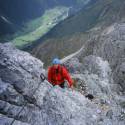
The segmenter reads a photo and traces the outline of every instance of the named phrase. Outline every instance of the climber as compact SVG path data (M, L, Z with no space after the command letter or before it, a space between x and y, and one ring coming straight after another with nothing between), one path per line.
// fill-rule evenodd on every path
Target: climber
M50 67L49 66L48 73L48 80L53 86L58 85L62 88L66 87L64 86L65 82L66 79L68 82L68 87L73 89L73 81L70 76L70 75L65 67L61 65L61 63L59 59L57 58L55 58L52 63L54 65Z

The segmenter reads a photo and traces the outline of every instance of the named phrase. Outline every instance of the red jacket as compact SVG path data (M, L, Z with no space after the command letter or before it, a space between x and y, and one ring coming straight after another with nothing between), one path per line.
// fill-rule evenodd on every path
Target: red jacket
M65 81L66 80L67 80L69 84L67 85L70 87L71 87L73 82L70 76L70 75L67 70L64 66L58 65L58 67L53 66L48 69L48 80L51 84L55 85L59 85Z

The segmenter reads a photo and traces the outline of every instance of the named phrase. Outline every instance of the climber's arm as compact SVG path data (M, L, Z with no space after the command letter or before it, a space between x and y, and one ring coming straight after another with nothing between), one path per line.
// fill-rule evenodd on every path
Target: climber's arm
M71 77L70 76L70 75L66 69L64 67L63 71L63 75L64 77L68 82L68 86L71 88L73 84L73 81Z

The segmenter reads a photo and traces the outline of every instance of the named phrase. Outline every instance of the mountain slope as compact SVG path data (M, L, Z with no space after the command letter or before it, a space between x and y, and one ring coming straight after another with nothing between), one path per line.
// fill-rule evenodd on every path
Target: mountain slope
M90 6L88 6L76 15L72 16L67 19L63 21L52 29L49 33L39 40L38 40L37 44L33 44L33 46L31 46L31 50L33 48L33 49L32 53L37 57L43 60L48 63L53 57L58 56L62 58L62 57L67 55L78 50L81 46L81 45L85 43L87 39L91 37L90 35L95 34L100 32L106 27L116 22L124 22L125 20L125 14L124 16L125 8L125 1L123 0L98 0ZM43 54L41 53L46 53L46 57L41 55ZM37 47L34 48L34 45L35 46Z
M37 18L42 18L43 14L48 10L50 10L54 8L60 7L61 6L66 8L70 8L70 9L69 13L73 13L76 11L77 11L85 5L89 3L90 0L53 0L21 0L23 1L17 0L13 0L12 2L9 0L1 0L0 3L0 28L1 26L0 33L0 39L3 43L3 40L9 40L9 41L17 37L21 37L21 38L26 35L34 31L31 30L33 29L29 29L28 28L29 32L27 32L27 26L26 24ZM28 44L23 41L27 41L29 42L32 40L25 39L21 41L21 42L26 44ZM16 43L17 43L19 42L18 46L20 44L20 39L18 42L18 39ZM16 33L16 35L10 35L14 33ZM58 13L59 10L60 12L60 9L56 11ZM40 37L36 38L39 39L39 38ZM34 42L36 40L35 38ZM41 36L43 35L42 33ZM62 16L61 14L60 16ZM39 25L38 23L37 25Z
M124 69L125 63L125 23L119 23L121 24L116 23L112 25L103 30L103 32L100 32L97 36L93 35L89 41L88 41L83 50L82 53L79 58L80 58L80 60L84 62L83 59L86 55L93 55L98 56L108 61L112 70L112 75L115 85L117 85L119 86L115 88L117 92L118 91L125 91L125 83L124 79L125 67Z
M80 32L83 32L90 29L94 26L108 26L112 24L113 22L120 21L124 21L125 17L124 15L125 5L125 1L123 0L97 0L95 3L87 7L80 12L74 16L69 18L62 22L51 30L47 37L53 38L54 37L61 37L72 34Z
M52 86L47 80L43 81L39 77L41 73L44 73L43 64L41 61L33 57L29 54L25 52L19 50L14 47L10 44L0 44L0 105L0 121L1 125L64 125L62 124L69 125L112 125L110 124L117 125L124 125L125 123L124 114L125 116L124 109L124 103L125 97L119 96L116 92L112 90L112 85L114 85L110 82L111 76L111 72L110 67L107 62L100 58L95 56L89 58L89 64L87 68L84 64L85 62L88 63L87 60L80 66L85 67L89 72L89 74L85 73L85 69L78 74L73 74L74 78L78 79L78 83L79 89L75 88L72 90L68 88L63 89L58 86ZM91 94L95 97L92 101L87 98L86 99L86 94ZM92 65L96 69L89 70ZM103 67L104 64L107 68L105 70ZM119 104L123 102L123 107ZM79 88L83 87L84 91ZM77 61L74 65L78 65ZM100 63L103 64L100 67ZM77 69L74 70L77 71Z
M61 21L68 17L69 8L67 7L59 6L57 7L56 7L52 9L46 10L44 14L42 16L35 19L27 23L22 30L24 31L20 32L16 32L12 37L11 35L12 39L11 42L17 47L22 47L28 44L28 45L33 43L33 42L37 40L47 33L52 28Z
M11 25L12 24L8 24L8 22L7 22L1 18L0 19L0 23L1 21L0 25L1 29L0 30L0 35L4 35L10 33L12 33L18 30L22 27L22 23L27 21L27 20L35 18L41 15L43 12L44 11L42 7L41 9L41 5L39 5L39 3L33 0L12 0L14 1L6 0L1 0L0 3L0 17L4 16L3 17L7 19L14 24L19 26L18 29L16 26L15 29ZM6 26L7 28L7 29L5 28Z

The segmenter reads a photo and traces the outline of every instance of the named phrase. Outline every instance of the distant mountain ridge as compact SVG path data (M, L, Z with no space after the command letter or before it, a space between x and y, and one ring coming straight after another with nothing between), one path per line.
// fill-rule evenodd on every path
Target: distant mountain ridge
M123 0L105 0L98 0L94 2L91 7L91 5L82 10L77 14L75 15L70 17L56 26L48 33L47 38L48 40L48 37L59 37L68 35L72 34L71 35L78 32L83 32L88 30L92 28L97 25L97 26L101 26L101 27L105 26L110 25L114 22L115 23L117 21L123 21L124 19L125 1Z
M32 53L38 58L45 61L45 63L49 63L52 58L56 56L61 58L67 55L76 51L90 38L91 38L91 35L95 35L99 33L108 26L109 26L116 22L125 22L125 14L124 16L125 8L125 1L123 0L98 0L90 6L88 6L75 15L72 16L67 19L66 19L59 24L54 27L51 31L47 33L47 35L40 39L36 45L35 49L33 44L33 47L32 45L33 50ZM42 54L45 55L47 56L42 56Z
M84 4L86 4L91 0L55 0L57 1L53 0L12 0L14 1L6 0L1 0L0 3L0 25L1 29L0 31L0 35L4 35L10 33L12 33L20 29L23 25L23 23L27 22L27 21L35 18L41 16L44 12L46 10L50 8L52 8L56 6L70 6L75 8L84 6ZM7 20L13 23L14 25L9 24L1 17L3 17Z

